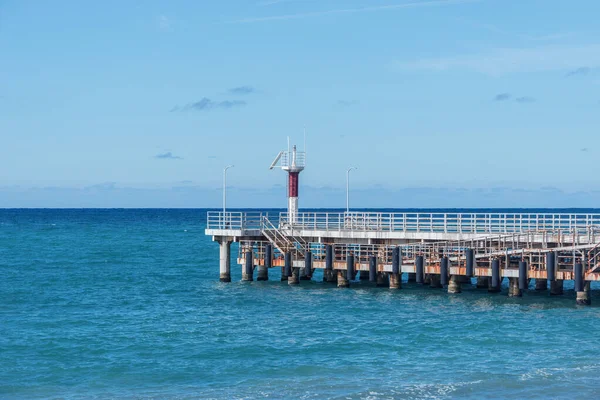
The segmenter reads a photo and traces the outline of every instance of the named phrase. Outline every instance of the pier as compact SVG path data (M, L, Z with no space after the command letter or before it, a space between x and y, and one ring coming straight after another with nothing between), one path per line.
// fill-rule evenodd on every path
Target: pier
M477 286L486 288L491 292L498 291L503 278L509 280L509 296L521 296L524 290L548 290L550 295L561 295L564 280L574 280L578 304L590 304L590 282L600 280L600 214L523 214L401 213L354 212L334 213L298 213L292 217L286 212L275 214L256 212L208 212L206 233L220 244L221 254L220 263L221 281L230 281L230 244L239 241L237 262L244 267L243 280L252 280L254 270L258 271L259 279L266 281L270 268L282 268L282 273L292 285L300 283L301 277L311 277L315 269L323 269L324 280L346 287L358 277L380 285L385 280L393 290L401 287L401 274L414 274L415 282L440 287L447 287L449 293L460 293L462 285L476 278Z
M206 234L220 244L220 281L231 282L231 242L239 242L238 262L242 267L242 281L259 280L268 280L270 269L281 269L281 279L294 286L312 278L315 270L323 269L323 281L336 284L341 288L349 288L356 279L367 280L375 286L401 290L403 274L407 274L407 280L435 288L445 288L452 296L461 293L462 285L475 283L477 288L493 293L501 292L502 280L508 280L508 296L521 297L526 290L547 291L549 295L563 295L563 281L574 281L577 304L587 305L591 303L590 282L600 280L600 214L530 213L439 213L329 212L298 212L298 187L299 175L305 165L305 153L289 148L279 153L270 168L278 166L288 173L288 211L279 213L245 212L226 212L224 203L223 211L208 213Z

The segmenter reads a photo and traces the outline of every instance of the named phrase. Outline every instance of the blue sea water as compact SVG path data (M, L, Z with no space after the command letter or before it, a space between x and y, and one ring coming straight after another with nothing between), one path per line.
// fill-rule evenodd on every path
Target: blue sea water
M350 289L343 289L315 280L293 288L279 281L280 272L272 269L270 282L240 283L241 269L234 265L231 284L219 283L218 246L205 236L206 210L163 210L0 210L0 399L66 398L239 399L252 398L361 399L464 398L598 398L600 394L600 368L598 332L600 325L600 297L594 292L592 307L576 306L571 283L562 298L529 291L520 299L507 298L506 291L498 295L465 287L460 295L448 295L445 291L405 284L401 291L391 291L355 281Z

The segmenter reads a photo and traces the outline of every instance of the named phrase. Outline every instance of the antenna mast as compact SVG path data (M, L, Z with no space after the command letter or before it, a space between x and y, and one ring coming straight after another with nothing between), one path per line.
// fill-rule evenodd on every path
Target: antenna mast
M279 152L279 153L271 164L270 169L272 169L277 166L288 173L288 222L293 223L297 221L298 216L299 176L300 172L304 170L305 166L306 155L306 151L298 151L296 145L290 146L290 139L288 136L288 150ZM306 141L304 141L304 146L306 150Z

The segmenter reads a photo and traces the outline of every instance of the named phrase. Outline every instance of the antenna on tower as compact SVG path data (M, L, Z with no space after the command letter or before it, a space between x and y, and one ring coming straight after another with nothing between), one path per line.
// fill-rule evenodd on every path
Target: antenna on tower
M304 125L304 133L303 131L304 137L304 147L305 159L306 157L306 125Z

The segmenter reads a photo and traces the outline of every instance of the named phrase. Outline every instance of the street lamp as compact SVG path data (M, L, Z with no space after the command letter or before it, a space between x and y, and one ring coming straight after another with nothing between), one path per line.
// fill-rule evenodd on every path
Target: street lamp
M224 168L223 173L223 222L225 222L226 204L226 196L227 176L227 170L234 167L234 165L229 165Z
M347 181L346 184L346 211L348 214L349 210L349 179L350 171L358 169L357 167L351 167L347 169L346 174Z

